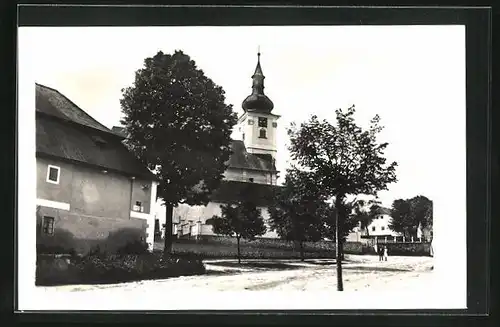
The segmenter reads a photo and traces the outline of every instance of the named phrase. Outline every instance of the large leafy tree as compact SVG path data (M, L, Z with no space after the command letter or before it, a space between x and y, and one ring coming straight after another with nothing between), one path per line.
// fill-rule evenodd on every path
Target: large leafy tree
M402 234L407 238L416 238L418 228L427 228L432 229L433 211L433 202L425 196L419 195L409 199L398 199L394 201L391 210L392 221L389 226L391 229Z
M161 52L144 60L144 66L136 71L134 84L122 90L121 105L124 117L121 121L128 133L126 143L141 161L154 171L159 179L158 196L163 199L166 209L165 253L171 252L172 234L172 220L173 208L180 203L192 205L202 205L208 203L211 192L219 186L230 155L230 135L237 120L231 106L226 104L223 89L208 78L190 57L181 51L175 51L172 55Z
M256 205L251 195L247 194L250 190L248 188L243 190L241 197L242 201L236 201L233 203L228 203L221 206L221 216L216 215L206 221L213 226L214 234L225 235L236 238L237 242L237 253L238 263L241 263L240 239L253 240L257 236L263 235L267 230L263 219L261 211Z
M416 224L422 228L428 228L432 229L433 223L433 202L428 198L422 195L419 195L414 197L409 200L411 208L413 219Z
M388 143L380 143L377 138L382 129L378 115L371 119L369 128L364 129L357 124L354 119L355 107L353 106L345 110L339 109L335 111L337 123L333 124L326 120L320 120L317 116L313 116L298 127L294 123L289 130L291 156L302 168L312 173L315 180L328 196L333 197L337 213L336 218L339 222L336 226L341 227L348 217L349 212L346 208L346 196L364 194L376 196L378 191L386 190L388 184L396 181L396 162L388 163L384 155ZM337 260L337 276L338 290L343 290L341 260ZM337 236L337 258L341 252L341 242ZM338 227L335 234L342 235Z
M391 209L391 215L392 219L389 225L389 228L394 231L400 233L407 238L411 237L412 233L412 229L414 225L410 201L403 199L394 200Z
M301 261L304 261L304 250L303 243L307 241L317 241L322 238L323 228L322 210L326 205L326 198L316 184L311 174L293 168L288 170L283 186L277 190L274 203L268 210L270 217L269 221L271 229L275 230L281 239L293 241L299 244Z

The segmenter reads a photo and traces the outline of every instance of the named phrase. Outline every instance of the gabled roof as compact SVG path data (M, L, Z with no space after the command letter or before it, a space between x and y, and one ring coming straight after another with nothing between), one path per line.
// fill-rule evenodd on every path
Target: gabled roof
M36 83L36 109L37 113L42 113L69 121L105 132L111 133L111 130L106 127L93 118L75 104L65 96L56 90Z
M385 207L378 207L377 209L377 213L383 215L391 215L391 210Z
M242 140L232 140L231 145L231 149L233 152L230 158L226 163L228 166L228 168L243 169L261 170L263 171L276 172L276 168L271 155L259 154L254 154L248 153L244 144Z
M122 143L122 138L103 126L66 98L57 91L37 84L36 87L37 91L36 104L37 111L36 120L36 148L37 156L44 155L87 165L97 166L101 169L107 169L132 176L141 177L151 180L157 179Z

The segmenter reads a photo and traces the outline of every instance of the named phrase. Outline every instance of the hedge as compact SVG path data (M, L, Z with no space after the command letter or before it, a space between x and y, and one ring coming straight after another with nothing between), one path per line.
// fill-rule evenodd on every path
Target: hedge
M92 284L112 283L153 279L162 279L172 277L198 275L206 273L205 267L200 259L192 256L165 256L160 252L149 252L147 244L143 241L139 240L126 244L111 254L103 252L99 247L94 248L91 252L84 256L77 256L74 251L66 255L37 253L36 285Z

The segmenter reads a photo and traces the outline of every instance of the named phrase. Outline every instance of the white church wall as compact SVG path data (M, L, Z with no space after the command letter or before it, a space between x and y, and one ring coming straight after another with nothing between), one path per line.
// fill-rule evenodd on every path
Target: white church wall
M253 178L254 183L266 184L270 184L276 181L276 177L270 175L276 175L268 172L253 170L234 169L228 168L224 174L226 180L248 182L250 178Z
M197 234L201 230L201 235L214 235L211 225L206 225L206 220L211 218L215 215L219 216L221 212L220 206L223 204L215 202L211 202L204 206L189 206L185 204L182 204L175 208L174 209L174 221L178 221L180 219L181 222L186 222L191 221L196 225L198 221L202 226L198 226L193 229ZM269 211L268 213L267 207L258 207L261 211L262 216L268 229ZM278 238L276 232L268 230L262 237L271 238Z

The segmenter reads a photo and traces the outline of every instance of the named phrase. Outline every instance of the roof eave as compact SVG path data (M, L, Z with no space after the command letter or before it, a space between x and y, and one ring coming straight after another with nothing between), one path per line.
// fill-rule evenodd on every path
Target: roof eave
M65 162L83 166L88 167L97 168L100 170L104 170L113 172L122 175L130 177L139 177L153 181L157 182L159 181L158 177L151 172L147 173L146 172L142 173L141 172L135 173L120 170L95 164L67 158L43 152L44 151L36 151L36 157L42 157L59 160Z

